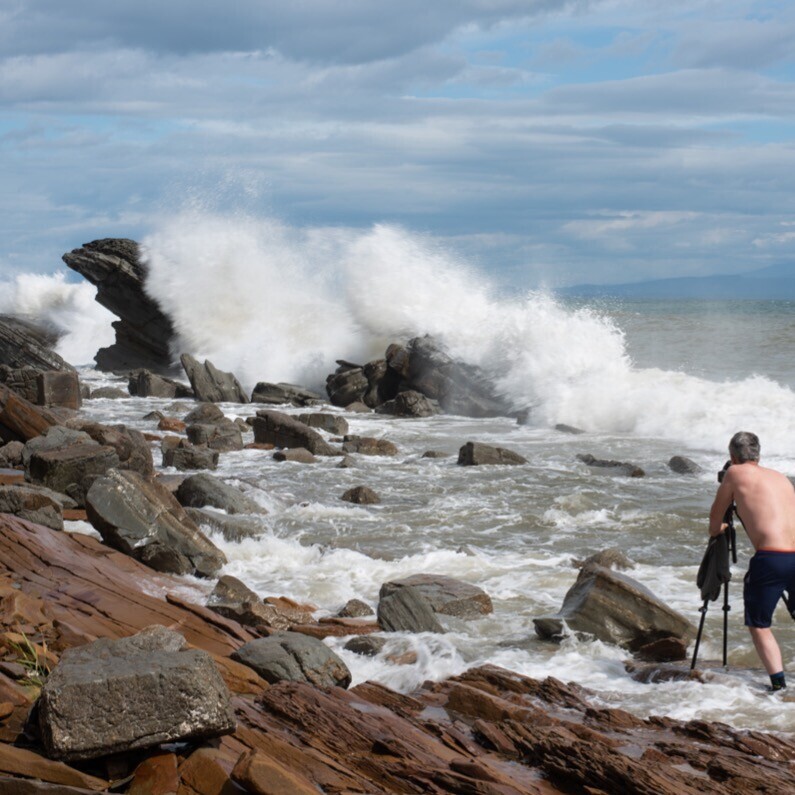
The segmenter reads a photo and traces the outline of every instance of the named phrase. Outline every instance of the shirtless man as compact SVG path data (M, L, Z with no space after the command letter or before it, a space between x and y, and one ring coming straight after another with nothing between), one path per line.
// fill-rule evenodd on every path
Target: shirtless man
M733 500L750 540L756 551L750 562L744 585L745 623L749 630L757 652L771 679L771 691L786 688L781 652L770 628L774 608L786 590L786 605L795 619L795 487L784 475L759 465L760 446L758 436L748 432L739 432L732 437L729 446L732 466L727 469L710 510L709 534L714 537L725 531L724 517Z

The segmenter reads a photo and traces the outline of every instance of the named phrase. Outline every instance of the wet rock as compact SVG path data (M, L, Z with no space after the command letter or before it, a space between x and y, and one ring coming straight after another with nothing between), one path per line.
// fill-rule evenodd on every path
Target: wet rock
M128 398L129 394L118 388L114 387L101 387L91 391L89 399L93 400L96 399L121 399Z
M233 421L225 418L215 424L196 424L187 426L186 433L190 442L196 445L205 445L220 452L234 451L243 449L243 443L241 431Z
M441 413L441 409L435 401L429 399L419 392L411 390L398 393L396 397L379 405L375 409L377 413L387 414L399 417L406 417L425 418Z
M322 688L335 686L346 688L351 684L351 674L344 662L328 647L317 639L294 632L278 632L268 637L255 640L244 645L232 655L233 659L250 667L258 673L262 678L271 683L282 681L306 682Z
M105 639L65 652L43 688L40 701L39 722L42 740L50 757L72 760L88 759L169 742L220 736L235 730L235 720L227 689L211 657L204 651L188 648L182 636L161 626L153 626L133 637L115 641Z
M322 402L322 396L300 386L286 383L277 383L259 382L252 391L251 402L275 405L289 404L297 406L307 406Z
M143 420L153 421L154 420L159 421L165 418L166 415L162 412L157 410L153 410L142 417Z
M364 373L363 368L354 366L340 365L334 374L328 376L326 382L326 390L332 404L337 406L346 407L354 403L359 403L365 405L364 399L369 387L369 382Z
M668 637L688 640L694 636L694 628L690 622L663 602L637 581L627 576L600 566L588 566L581 570L576 582L567 593L560 611L554 615L534 619L536 633L543 638L559 637L564 633L563 622L574 632L592 635L604 642L616 644L634 651L652 642Z
M464 466L489 465L519 465L528 463L526 459L513 451L480 443L468 442L459 449L458 464Z
M668 462L668 467L674 472L678 474L697 474L703 471L699 465L687 457L676 455L671 458Z
M354 413L366 413L368 414L372 412L372 409L361 401L355 401L355 402L348 404L345 408L346 411Z
M438 459L445 458L450 456L450 454L442 451L434 450L428 450L422 454L421 458L428 459Z
M335 467L345 469L350 468L355 468L357 465L355 460L352 456L348 455L344 455L340 462Z
M255 442L273 444L278 447L293 448L304 448L315 455L328 456L335 455L336 451L323 439L318 432L288 415L270 410L260 410L254 419L253 424Z
M358 453L364 455L374 455L393 456L398 454L398 448L393 443L385 439L378 439L371 437L362 437L354 435L348 435L344 437L343 452L348 453Z
M688 643L681 638L671 637L665 637L642 646L635 651L635 657L640 660L651 662L671 662L684 660L687 655Z
M563 423L555 424L555 429L559 432L574 435L579 435L585 433L582 429L569 425Z
M304 624L312 621L312 613L289 600L271 598L267 601L262 599L252 590L239 580L229 575L223 575L218 581L207 602L208 607L219 614L245 625L257 628L265 627L272 630L288 630L297 625Z
M584 560L572 559L572 565L576 568L582 568L595 565L604 567L610 569L626 570L635 568L635 563L630 559L618 548L609 548L593 554Z
M187 515L174 496L157 481L146 481L135 472L115 470L96 480L88 492L86 506L88 519L106 543L158 571L201 576L214 576L226 561L225 556L201 532Z
M366 603L361 600L355 599L350 599L337 614L338 617L349 618L366 617L374 614L374 610Z
M299 415L295 418L312 428L320 429L337 436L343 436L348 433L349 429L347 420L343 417L337 414L333 414L316 412Z
M317 463L318 459L310 452L306 448L290 448L276 451L273 455L274 460L281 462L295 462L305 464L310 464Z
M0 440L6 443L12 441L21 441L25 442L44 433L51 427L59 425L60 421L53 412L48 409L36 406L23 398L7 387L0 384Z
M17 441L13 441L4 445L0 445L0 461L3 462L3 466L10 467L18 466L22 464L22 452L24 448L24 443Z
M42 371L37 374L36 381L36 397L35 401L37 405L48 407L61 407L76 410L80 409L82 401L79 378L76 372L56 371Z
M427 600L435 612L466 619L477 618L493 612L492 600L483 589L454 578L438 574L416 574L401 579L384 583L381 587L379 595L381 599L407 587L411 587Z
M183 507L201 508L207 506L211 506L225 511L230 514L263 514L268 512L255 501L247 496L239 489L209 474L201 473L186 478L178 487L176 493L176 498Z
M217 406L212 403L202 403L190 411L183 419L186 425L203 424L213 425L224 421L226 418L222 410Z
M23 486L0 486L0 513L12 514L28 521L58 530L63 530L62 505L45 493Z
M369 635L355 636L345 644L344 649L360 655L373 657L382 652L387 642L385 638Z
M373 490L366 486L360 485L347 490L341 497L342 500L356 504L366 504L371 505L380 503L381 499Z
M590 467L599 468L608 470L610 475L618 475L632 477L645 477L645 471L641 468L631 463L596 458L590 454L578 454L577 459Z
M91 242L63 256L65 263L97 287L96 301L121 319L113 324L116 334L116 344L99 350L95 358L98 368L107 371L129 370L140 367L159 372L168 372L171 367L170 345L174 334L171 322L152 299L145 293L146 267L140 260L137 242L126 239L105 239Z
M189 379L196 399L202 402L229 402L245 404L249 401L239 382L233 374L220 371L210 362L206 359L203 365L189 354L181 354L180 360Z
M393 632L426 632L443 633L444 630L435 615L433 608L427 599L416 589L410 586L404 586L389 595L379 599L377 611L378 624L384 631Z
M691 680L701 682L705 681L703 674L697 670L691 670L689 666L675 663L646 663L629 660L624 663L624 668L633 680L646 684L655 684L674 681L678 682Z
M145 369L138 369L131 372L129 376L128 387L129 394L133 396L144 397L171 398L194 398L193 389L173 379L162 376Z
M86 434L98 444L112 447L116 452L119 458L119 468L137 472L144 477L151 477L154 473L154 468L151 451L148 443L142 433L134 429L129 428L124 425L107 425L79 420L72 420L68 425Z
M27 320L0 313L0 365L5 365L12 369L31 368L35 370L60 371L70 371L75 369L54 351L58 339L56 334Z
M210 532L220 532L227 542L238 543L247 538L255 538L260 536L264 533L266 528L254 519L238 515L233 516L186 506L185 512L198 527L207 527Z
M163 466L176 468L181 471L204 470L216 470L219 458L219 452L206 447L195 446L184 440L177 440L177 444L166 447L163 452Z
M176 433L184 433L187 427L185 423L177 418L161 416L159 417L158 430Z

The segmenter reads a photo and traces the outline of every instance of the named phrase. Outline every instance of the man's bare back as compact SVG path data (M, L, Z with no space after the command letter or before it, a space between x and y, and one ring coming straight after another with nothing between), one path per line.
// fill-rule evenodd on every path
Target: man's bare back
M795 489L789 479L774 470L763 467L754 461L734 463L726 472L716 495L710 514L710 536L721 533L723 517L733 500L736 505L738 514L755 549L770 549L795 551Z

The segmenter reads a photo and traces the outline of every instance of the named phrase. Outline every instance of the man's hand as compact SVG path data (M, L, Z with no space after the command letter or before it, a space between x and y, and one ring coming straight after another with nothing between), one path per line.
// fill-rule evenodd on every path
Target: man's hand
M728 528L728 524L724 523L721 523L719 529L714 529L711 527L708 534L712 537L716 537L721 534L725 532Z

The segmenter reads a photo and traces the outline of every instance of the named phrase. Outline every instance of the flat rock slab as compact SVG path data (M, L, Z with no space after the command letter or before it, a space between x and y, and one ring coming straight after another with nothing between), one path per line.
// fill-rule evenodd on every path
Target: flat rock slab
M105 791L108 785L106 781L83 773L68 766L62 762L48 759L30 750L0 743L0 773L35 778L52 785L80 788L84 791ZM0 794L5 790L10 795L20 795L23 789L17 789L15 785L24 783L16 779L13 787L0 781Z
M428 600L416 589L411 586L405 586L399 588L392 593L380 599L377 610L378 624L383 630L393 632L426 632L443 633L444 629L436 618L433 608Z
M104 639L66 652L43 688L40 703L39 724L44 745L50 757L69 760L89 759L173 741L221 736L234 730L235 722L228 691L212 658L200 649L189 649L182 635L155 625L132 637L116 641Z
M258 382L252 393L251 402L275 405L291 404L298 406L305 406L323 402L322 396L303 387L287 383L280 383Z
M502 448L474 442L468 442L459 449L458 464L463 466L486 465L519 465L528 463L524 457L512 451Z
M379 597L384 598L407 586L415 589L428 601L435 612L466 619L477 618L493 612L493 605L490 597L484 590L476 586L444 575L430 574L416 574L402 579L385 583L381 587Z
M292 632L278 632L268 637L255 640L243 646L232 655L233 659L250 667L264 679L271 683L282 681L306 682L319 687L331 687L336 686L347 688L351 682L351 674L344 662L328 647L321 641L303 634Z
M253 421L253 425L255 442L273 444L279 447L294 448L304 448L314 455L331 456L336 454L335 450L327 443L319 433L302 422L284 413L268 410L260 410Z

